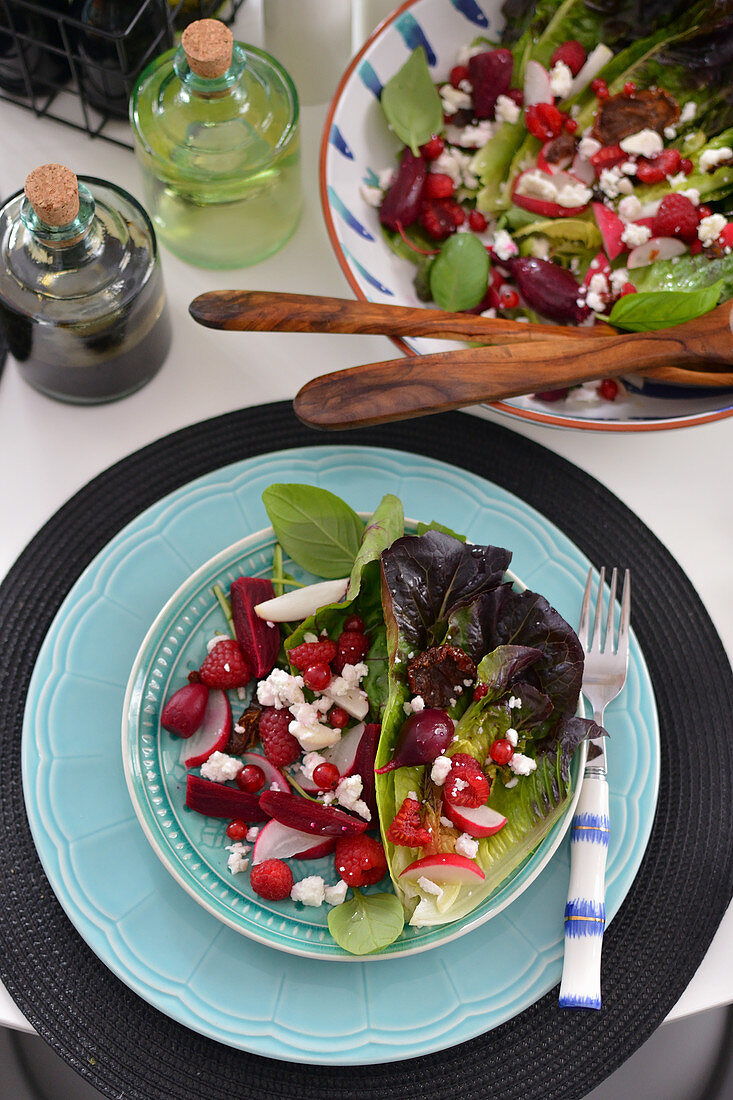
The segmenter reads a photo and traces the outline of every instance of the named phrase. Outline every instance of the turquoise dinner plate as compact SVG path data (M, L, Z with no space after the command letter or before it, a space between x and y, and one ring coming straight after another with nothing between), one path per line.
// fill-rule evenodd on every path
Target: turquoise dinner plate
M512 569L572 621L577 620L588 560L560 531L515 496L463 470L419 456L375 448L326 446L283 451L239 462L196 480L150 507L112 539L73 586L50 629L36 663L27 698L22 745L23 790L34 841L55 894L82 937L112 971L151 1005L192 1029L228 1045L270 1057L326 1064L376 1063L423 1055L465 1041L515 1016L558 983L561 970L564 908L569 868L567 837L534 883L488 923L429 952L346 965L290 954L243 936L196 902L157 858L138 822L126 785L119 735L126 687L138 651L161 608L192 574L226 547L267 526L261 491L273 481L306 481L333 490L359 510L372 511L386 490L400 495L408 515L438 519L478 542L492 542L513 549ZM607 877L607 912L613 919L638 870L650 833L658 789L659 749L657 716L649 675L636 639L632 638L628 686L606 713L611 735L609 772L612 824Z

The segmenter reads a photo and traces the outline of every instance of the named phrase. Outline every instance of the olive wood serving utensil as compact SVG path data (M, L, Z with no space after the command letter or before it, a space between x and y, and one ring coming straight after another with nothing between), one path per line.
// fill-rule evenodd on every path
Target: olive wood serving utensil
M301 388L294 401L295 412L306 424L323 429L339 429L394 421L535 392L540 392L601 378L641 372L663 378L671 375L670 363L687 365L700 386L733 386L733 373L724 369L733 363L733 339L730 303L725 303L704 316L672 328L651 332L608 335L603 340L589 336L463 349L362 365L316 377Z

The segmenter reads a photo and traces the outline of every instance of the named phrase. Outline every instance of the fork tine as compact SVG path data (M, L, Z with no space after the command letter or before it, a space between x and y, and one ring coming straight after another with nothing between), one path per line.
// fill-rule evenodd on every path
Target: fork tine
M588 640L591 596L593 576L593 569L591 568L588 574L581 609L579 625L577 633L579 641L585 651L588 647Z
M616 595L618 574L618 570L615 566L612 571L611 586L604 646L604 652L613 652L614 648L613 644L614 638L615 613Z
M622 595L617 652L619 655L624 656L628 663L628 658L630 615L631 582L629 568L624 571L624 581Z
M599 577L598 595L597 599L593 634L590 648L597 650L600 648L601 629L602 624L604 595L605 573L605 567L601 567Z

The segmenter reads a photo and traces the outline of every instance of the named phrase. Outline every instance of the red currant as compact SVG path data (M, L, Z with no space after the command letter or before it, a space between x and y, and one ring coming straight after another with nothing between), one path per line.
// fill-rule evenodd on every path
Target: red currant
M365 629L365 623L362 617L358 615L352 615L346 619L343 625L343 631L351 631L359 633L364 633Z
M613 401L618 393L618 383L613 379L603 379L600 384L599 389L599 394L604 400Z
M242 840L246 835L248 828L247 824L240 820L232 820L226 828L226 834L230 839L237 840Z
M443 152L445 147L445 141L439 136L433 135L430 140L420 147L420 151L427 161L437 160Z
M519 305L520 299L518 293L512 289L504 289L500 295L500 303L502 308L507 309L514 309Z
M488 692L488 684L479 682L475 687L473 693L473 700L477 701L486 696Z
M247 793L253 794L260 790L264 785L265 781L265 774L262 768L257 765L250 764L243 767L237 774L235 778L238 788Z
M697 207L698 219L701 220L705 217L709 216L713 213L711 209L705 205L702 204Z
M619 297L623 297L637 292L636 287L631 282L627 282L623 284Z
M564 127L567 133L574 134L578 128L578 124L577 120L571 117L565 119Z
M490 757L497 765L506 765L510 761L514 754L514 748L508 739L501 738L494 741L491 746L489 752Z
M313 779L319 790L334 790L338 784L341 777L337 767L333 763L325 762L317 766L313 771Z
M625 95L630 97L634 95L636 91L636 86L634 82L629 81L624 84L623 90Z
M609 96L609 90L606 81L597 77L591 82L590 86L591 90L599 100L606 100Z
M338 706L333 706L328 713L328 719L329 723L333 728L342 729L348 724L350 715L344 709Z
M687 176L691 174L694 168L693 162L688 158L681 158L679 166L680 170Z
M330 682L332 674L330 668L325 664L314 664L305 669L303 673L303 681L308 688L313 691L324 691Z
M462 81L469 79L469 71L467 67L462 65L458 65L450 70L449 81L454 88L458 89Z
M486 230L488 223L486 218L483 213L474 209L469 212L468 219L468 223L471 229L477 232L482 232Z

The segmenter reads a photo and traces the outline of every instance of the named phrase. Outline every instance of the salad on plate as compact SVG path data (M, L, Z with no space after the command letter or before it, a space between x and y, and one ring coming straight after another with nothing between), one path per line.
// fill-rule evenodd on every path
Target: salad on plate
M558 0L507 0L504 29L495 41L479 35L459 51L453 67L436 82L423 46L418 46L383 88L380 100L386 123L400 143L396 162L371 175L361 188L364 200L376 207L388 247L415 266L414 286L420 299L450 310L584 326L607 322L629 332L656 329L700 316L733 296L733 217L729 217L733 177L733 99L729 72L733 49L733 4L728 0L701 0L667 6ZM612 401L622 384L608 378L600 395ZM568 391L539 395L554 401Z
M568 809L573 795L570 764L582 740L599 728L577 714L584 655L574 631L541 595L525 589L508 570L512 553L500 547L474 545L436 522L406 524L400 499L389 493L366 520L336 495L311 485L274 484L262 495L275 535L271 577L236 577L228 591L214 590L230 629L212 635L199 663L163 702L160 737L180 740L180 759L186 768L186 808L218 822L227 842L221 848L222 873L247 876L252 893L269 904L291 899L305 907L328 907L328 929L339 946L355 956L376 953L400 937L406 922L418 928L448 924L467 916L525 861ZM294 879L292 862L319 858L318 873ZM290 561L321 580L300 586L288 571Z

